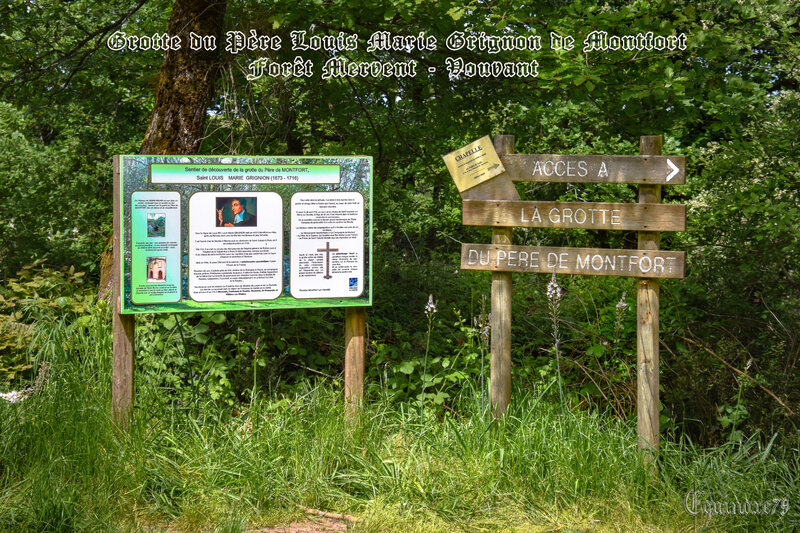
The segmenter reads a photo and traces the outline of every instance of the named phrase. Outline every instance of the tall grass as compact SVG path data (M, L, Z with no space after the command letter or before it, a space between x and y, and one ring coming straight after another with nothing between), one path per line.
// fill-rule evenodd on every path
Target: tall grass
M236 531L291 519L298 505L358 515L363 518L354 531L692 531L695 519L706 526L706 517L691 516L683 507L687 490L703 490L705 499L788 498L793 508L783 516L713 516L710 523L718 531L790 531L800 529L800 453L756 440L711 450L698 450L689 441L664 439L656 476L644 465L636 444L636 426L601 413L564 410L546 400L542 390L515 391L507 417L499 422L483 415L480 390L464 390L444 414L426 409L421 420L417 403L391 403L388 391L368 400L360 418L352 425L344 423L341 384L322 380L290 396L259 397L235 410L199 399L189 405L176 402L167 391L139 387L132 426L127 433L117 432L110 421L110 331L101 309L73 324L60 323L38 331L39 357L52 363L51 377L44 390L19 405L0 402L0 531L118 531L164 529Z

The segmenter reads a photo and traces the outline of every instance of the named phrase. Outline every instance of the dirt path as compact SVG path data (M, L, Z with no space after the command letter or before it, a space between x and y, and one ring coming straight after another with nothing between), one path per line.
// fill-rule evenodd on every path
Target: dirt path
M248 533L336 533L345 532L349 529L350 523L345 520L341 520L323 517L314 517L306 520L293 523L287 526L264 528L253 530L248 530Z

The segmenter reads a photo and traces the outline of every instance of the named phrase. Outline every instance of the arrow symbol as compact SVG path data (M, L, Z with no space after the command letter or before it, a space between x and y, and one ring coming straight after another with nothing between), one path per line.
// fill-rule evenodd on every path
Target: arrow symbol
M679 167L674 164L670 159L667 159L667 163L670 168L672 169L670 173L666 176L666 182L669 182L679 171Z

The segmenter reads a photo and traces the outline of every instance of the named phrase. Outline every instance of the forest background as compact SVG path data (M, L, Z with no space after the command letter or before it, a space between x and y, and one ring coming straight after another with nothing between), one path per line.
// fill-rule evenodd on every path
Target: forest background
M485 320L489 274L459 271L460 242L489 242L489 229L461 226L461 200L440 156L484 135L514 134L519 153L637 154L639 135L664 135L664 153L686 155L686 185L663 187L664 201L687 204L687 231L662 235L661 248L686 251L686 279L661 282L661 425L670 440L685 437L704 446L758 439L798 448L800 329L800 140L800 46L797 2L706 1L516 2L316 1L229 1L215 16L218 29L282 36L281 51L232 54L220 47L211 59L216 77L207 95L183 95L203 100L199 134L181 146L200 154L361 154L374 156L374 304L368 313L367 401L387 394L393 402L426 405L441 417L457 412L462 390L488 381L487 351L479 327ZM111 229L112 155L143 151L153 126L160 84L180 98L178 78L161 77L163 51L111 51L105 41L116 30L139 36L166 32L175 15L171 1L8 0L0 9L0 382L15 389L32 383L46 355L37 346L38 324L79 323L93 316ZM260 390L273 395L293 394L318 376L330 376L329 387L341 387L343 310L333 309L280 312L143 316L137 320L138 387L150 386L180 403L203 398L235 410ZM552 316L546 295L547 275L514 275L512 378L517 391L563 389L567 406L625 420L635 417L635 292L632 278L561 277L559 365L553 349ZM314 35L358 34L359 49L341 53L353 61L418 61L437 70L406 78L378 77L323 79L317 74L329 51L291 51L289 33L299 29ZM516 229L514 243L551 246L636 247L633 232ZM522 199L586 201L635 201L635 188L621 185L519 184ZM583 51L583 39L594 29L616 34L687 35L686 51ZM543 51L445 50L445 37L455 31L542 36ZM447 56L472 61L539 61L537 77L451 78L444 67ZM365 41L375 31L437 37L437 51L366 52ZM301 56L315 63L314 76L246 78L249 63L261 55L280 62ZM576 38L574 50L549 50L550 31ZM204 2L177 1L189 13ZM424 313L430 295L436 303L436 315Z

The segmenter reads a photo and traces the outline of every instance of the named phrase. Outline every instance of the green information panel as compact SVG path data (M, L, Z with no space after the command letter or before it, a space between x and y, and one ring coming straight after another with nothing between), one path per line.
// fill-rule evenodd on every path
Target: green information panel
M118 157L122 221L122 313L141 313L244 310L344 306L369 306L372 302L371 271L372 231L372 159L368 157L176 156L126 155Z

